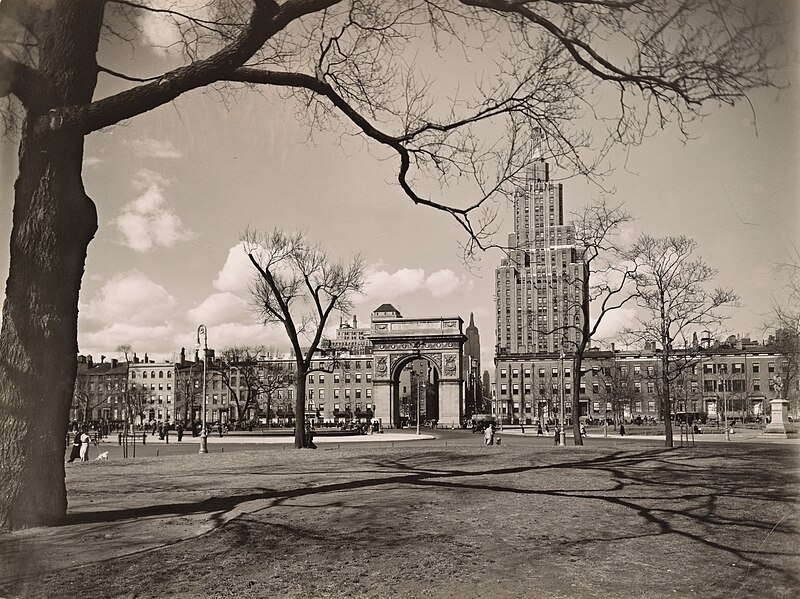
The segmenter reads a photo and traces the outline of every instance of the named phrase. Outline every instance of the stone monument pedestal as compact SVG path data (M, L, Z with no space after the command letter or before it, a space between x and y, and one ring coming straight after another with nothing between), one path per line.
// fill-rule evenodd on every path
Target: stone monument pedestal
M760 436L775 438L795 438L799 435L795 424L788 420L788 401L780 399L770 400L771 412L771 420Z

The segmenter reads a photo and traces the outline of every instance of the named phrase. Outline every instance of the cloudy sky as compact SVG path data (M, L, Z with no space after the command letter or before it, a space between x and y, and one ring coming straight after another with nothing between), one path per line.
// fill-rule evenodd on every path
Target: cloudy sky
M245 343L287 348L282 331L262 327L248 310L247 284L251 271L239 241L245 227L301 229L339 258L360 252L368 266L366 293L357 300L356 314L361 324L368 324L370 311L385 301L396 305L405 316L461 316L467 322L472 311L481 334L484 367L491 367L494 345L493 275L501 253L488 252L467 269L461 260L462 231L446 215L413 205L394 184L396 163L373 151L360 140L336 132L309 137L307 127L295 121L293 109L276 96L242 96L224 104L217 93L192 92L173 103L87 138L84 178L87 191L99 207L99 231L90 246L80 304L79 343L81 354L116 356L115 347L126 342L141 355L174 360L181 347L194 348L197 325L206 323L212 348ZM789 88L753 93L750 106L716 109L689 130L693 138L686 143L672 127L616 158L616 171L603 182L639 218L626 234L633 239L640 231L655 235L686 234L699 241L699 254L720 271L716 283L735 288L742 302L726 326L730 332L764 336L763 324L778 282L773 268L800 242L798 119L797 12L787 0L788 51L794 61L783 76ZM0 273L7 274L16 145L9 139L2 142L0 192ZM574 177L564 182L565 212L576 210L601 192L596 185ZM161 50L137 55L139 74L164 71L173 59ZM150 41L170 42L171 29L156 21L143 23ZM602 333L609 338L633 316L630 312L618 314ZM506 217L497 239L502 243L512 224ZM101 77L100 94L116 85Z

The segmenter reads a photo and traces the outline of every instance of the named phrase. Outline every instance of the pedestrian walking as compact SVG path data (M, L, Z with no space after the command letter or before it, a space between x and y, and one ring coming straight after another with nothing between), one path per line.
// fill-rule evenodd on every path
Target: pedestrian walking
M559 431L558 427L554 427L554 443L557 447L559 444Z
M537 436L543 436L543 434L541 422L538 422L537 425Z
M72 444L71 451L68 462L72 462L77 459L81 458L81 434L79 431L75 436Z
M623 436L625 435L625 427L623 423L620 423L620 435Z
M586 437L587 435L585 426L582 423L579 428L581 437Z
M312 449L317 449L317 445L313 443L314 433L310 423L308 421L305 428L306 430L306 447Z
M494 444L494 433L493 424L488 424L484 430L484 437L485 445L489 446Z
M80 461L89 461L89 456L88 452L91 439L87 432L85 428L81 433L80 438L81 445L80 446Z
M179 442L183 441L182 440L184 430L182 425L179 421L176 426L176 431L178 443Z

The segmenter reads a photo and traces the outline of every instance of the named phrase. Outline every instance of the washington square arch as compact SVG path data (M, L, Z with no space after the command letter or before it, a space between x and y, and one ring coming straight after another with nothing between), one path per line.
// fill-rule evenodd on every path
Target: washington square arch
M404 318L391 304L385 304L372 313L371 331L369 335L374 359L373 400L376 417L389 426L398 426L400 422L400 397L399 384L401 371L412 361L422 359L427 362L438 391L438 426L450 428L460 427L465 415L465 387L468 381L470 358L465 355L464 347L467 337L462 330L463 321L460 317Z

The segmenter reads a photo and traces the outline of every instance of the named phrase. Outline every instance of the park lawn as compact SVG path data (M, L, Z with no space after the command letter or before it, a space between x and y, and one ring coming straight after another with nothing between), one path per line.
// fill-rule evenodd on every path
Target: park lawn
M0 597L162 597L175 598L478 597L654 597L796 597L800 586L800 521L797 446L778 445L710 445L668 450L631 444L624 447L568 447L357 448L245 452L87 463L68 470L69 522L64 526L0 536L0 558L6 558L8 572L0 574Z

